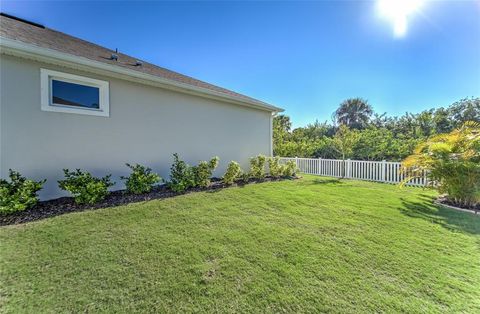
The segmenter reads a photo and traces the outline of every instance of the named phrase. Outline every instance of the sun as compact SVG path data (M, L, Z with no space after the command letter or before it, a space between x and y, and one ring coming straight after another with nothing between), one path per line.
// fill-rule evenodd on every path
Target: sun
M423 4L424 0L377 0L377 8L380 15L385 18L390 20L392 22L393 26L394 35L397 37L404 37L407 31L408 18L413 14L419 11Z

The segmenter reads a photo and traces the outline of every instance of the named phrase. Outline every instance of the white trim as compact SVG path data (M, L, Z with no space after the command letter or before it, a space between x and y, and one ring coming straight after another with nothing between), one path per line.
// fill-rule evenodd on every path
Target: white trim
M120 67L116 65L112 65L82 57L60 52L52 49L44 48L3 37L0 36L0 53L58 65L88 72L127 80L143 84L159 87L184 93L217 100L234 104L271 112L281 112L284 110L260 101L246 99L200 87L187 84L133 70Z
M271 114L269 123L269 127L270 143L270 157L273 157L273 121L274 117L278 114L275 112Z
M43 111L92 115L105 117L109 117L109 84L108 82L87 77L56 71L40 68L41 86L41 110ZM52 94L52 80L63 81L88 86L99 88L99 109L95 109L75 107L66 105L56 104L53 103Z

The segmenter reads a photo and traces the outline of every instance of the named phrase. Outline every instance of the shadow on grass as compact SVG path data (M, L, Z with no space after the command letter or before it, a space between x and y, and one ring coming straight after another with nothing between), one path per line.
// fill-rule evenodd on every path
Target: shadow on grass
M221 189L210 189L212 190L207 190L204 192L209 193L217 193L221 191Z
M327 179L315 179L313 180L313 184L324 185L340 185L345 183L346 182L340 179L333 178L329 178Z
M433 203L433 197L423 194L420 197L421 200L417 202L402 200L403 207L400 209L402 213L410 217L425 219L436 224L438 224L447 229L465 232L476 235L480 233L480 219L479 215L472 214L453 210Z

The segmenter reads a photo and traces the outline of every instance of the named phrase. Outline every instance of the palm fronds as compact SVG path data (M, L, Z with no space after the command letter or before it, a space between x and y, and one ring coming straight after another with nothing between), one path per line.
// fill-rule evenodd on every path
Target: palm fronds
M409 181L417 177L425 171L429 172L431 182L436 182L439 190L443 193L447 193L447 197L452 201L461 205L470 206L480 203L480 123L472 121L468 121L458 128L449 133L436 135L430 138L416 147L412 155L403 160L402 164L406 178L401 184L403 186Z

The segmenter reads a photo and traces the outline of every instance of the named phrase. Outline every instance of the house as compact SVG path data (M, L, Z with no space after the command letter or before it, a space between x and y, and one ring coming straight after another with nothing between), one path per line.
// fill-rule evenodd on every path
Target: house
M143 164L151 167L164 178L168 178L173 153L179 153L182 159L193 164L219 155L221 162L216 175L221 175L230 159L239 161L243 167L248 167L248 158L258 154L272 155L272 116L283 109L234 92L157 66L19 18L0 14L0 177L7 177L9 167L31 178L38 179L46 178L47 182L39 197L45 199L63 195L56 183L63 175L62 168L81 168L99 176L111 173L117 189L122 187L119 177L128 173L126 162Z

